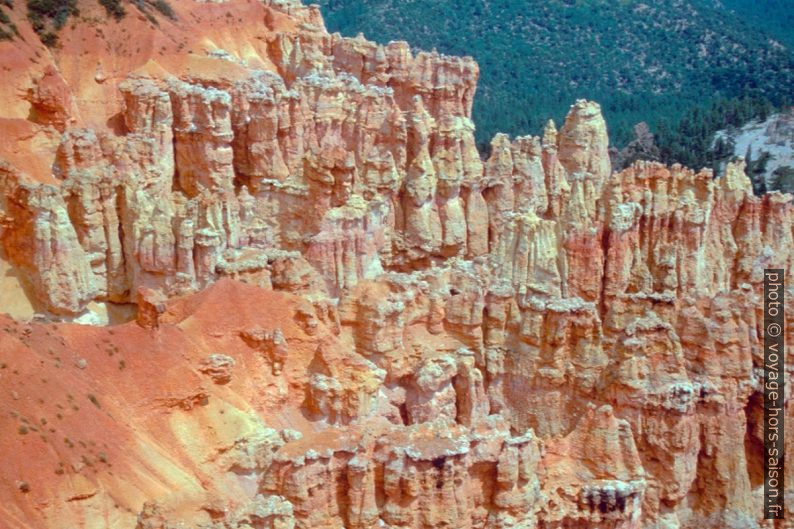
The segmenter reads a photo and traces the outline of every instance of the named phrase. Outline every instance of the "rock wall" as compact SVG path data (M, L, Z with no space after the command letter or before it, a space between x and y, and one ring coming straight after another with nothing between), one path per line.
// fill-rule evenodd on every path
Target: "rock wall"
M0 165L2 244L9 259L28 276L41 302L54 314L77 315L93 300L139 303L138 323L153 333L168 332L167 298L197 292L226 277L297 295L301 301L290 314L302 338L260 328L240 329L240 341L269 363L272 376L288 380L299 401L288 403L284 387L265 389L274 414L292 406L314 425L300 432L269 430L265 440L248 438L223 469L254 480L247 498L232 509L200 508L213 515L206 528L604 528L768 527L760 519L758 426L762 358L760 316L763 268L794 270L794 202L789 194L754 197L741 160L728 166L725 176L640 161L620 173L611 170L606 125L596 102L576 101L560 130L549 122L542 137L495 137L487 161L475 149L471 111L478 73L473 59L412 52L405 42L384 45L327 34L316 8L272 1L268 13L294 20L298 31L273 32L267 44L274 71L249 68L239 79L133 74L120 84L121 133L69 127L67 105L50 111L64 131L53 165L54 183L36 183L9 164ZM138 512L138 529L166 528L191 519L174 499L151 498ZM235 357L212 354L198 368L218 385L230 383ZM317 346L297 375L282 374L295 342Z

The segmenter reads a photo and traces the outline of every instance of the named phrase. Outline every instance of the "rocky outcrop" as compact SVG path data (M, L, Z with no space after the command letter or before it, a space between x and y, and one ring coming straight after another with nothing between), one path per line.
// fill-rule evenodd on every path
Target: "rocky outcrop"
M469 431L453 428L445 430L424 426L387 430L376 440L349 433L342 433L325 444L289 443L280 451L261 486L270 494L282 494L295 508L297 527L318 527L326 524L329 517L347 520L346 526L359 528L376 527L380 520L390 527L425 528L449 526L456 527L507 527L532 526L536 524L536 506L540 493L537 471L539 456L539 442L532 433L513 438L499 421L492 421L481 429ZM483 490L492 491L493 497L482 495Z
M758 415L762 361L760 311L764 267L794 272L793 198L776 192L755 198L741 161L730 164L723 175L642 161L613 173L606 125L597 103L577 100L559 130L551 121L541 137L496 135L484 161L475 148L471 111L478 73L474 60L413 51L404 42L385 45L327 34L317 8L276 0L257 4L269 34L238 53L204 57L229 76L210 75L198 68L167 75L151 65L126 76L117 86L116 130L73 125L72 87L53 69L27 95L39 125L60 131L49 182L39 182L5 162L0 167L3 254L28 280L50 316L77 317L93 301L138 304L137 321L120 327L142 347L134 370L141 380L130 388L125 360L111 373L97 361L98 380L108 380L114 415L132 416L140 432L118 436L164 474L147 467L108 475L89 497L125 496L125 507L100 507L121 518L134 511L138 527L277 528L595 528L599 529L761 527ZM31 337L8 326L3 349L28 359ZM96 507L70 503L86 527L103 527ZM54 328L69 338L54 347L91 347L71 325ZM267 61L242 60L265 49ZM74 464L69 479L85 469Z
M8 258L27 274L37 295L53 312L60 313L78 312L98 294L96 283L89 255L80 242L63 196L57 187L50 185L31 185L24 182L24 178L6 164L0 167L0 179L4 190L3 203L3 247Z

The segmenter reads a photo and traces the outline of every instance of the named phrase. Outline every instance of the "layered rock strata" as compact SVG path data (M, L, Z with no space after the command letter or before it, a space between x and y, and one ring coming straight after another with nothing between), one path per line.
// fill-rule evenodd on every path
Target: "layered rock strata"
M183 526L213 528L616 528L768 527L761 520L761 298L764 267L794 272L793 197L774 193L755 198L741 160L728 166L725 175L642 162L615 174L609 165L607 128L597 103L577 100L560 129L549 122L542 137L495 137L486 161L475 150L471 109L479 70L474 60L413 51L404 43L378 44L327 34L317 9L276 0L265 3L270 69L242 66L234 78L135 72L119 84L119 131L71 126L72 101L57 70L48 70L31 96L46 124L62 133L54 156L51 182L37 182L8 162L0 165L2 241L5 256L24 274L49 314L79 316L94 301L139 304L137 321L119 327L141 344L141 354L162 353L166 341L177 354L161 363L186 375L165 398L163 381L134 390L146 400L134 428L171 431L170 448L111 424L134 450L168 466L173 480L133 467L120 476L75 465L57 475L91 482L92 495L42 507L47 517L21 506L14 514L34 527L51 527L63 515L80 527L126 526L149 529ZM28 343L44 327L6 322L0 350L42 354ZM243 418L229 423L208 416L227 405ZM116 413L138 409L110 387ZM124 497L124 507L81 503L82 499ZM74 326L58 325L57 333L80 335ZM267 316L246 313L243 304L252 303ZM136 366L136 376L166 377Z

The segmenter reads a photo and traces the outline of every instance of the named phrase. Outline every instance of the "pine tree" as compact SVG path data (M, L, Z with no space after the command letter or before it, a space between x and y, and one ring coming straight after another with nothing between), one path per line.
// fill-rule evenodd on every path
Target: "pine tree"
M767 192L767 188L765 178L763 174L761 174L750 177L753 188L753 191L756 196L762 196Z
M770 183L770 190L775 191L779 191L787 193L794 193L794 168L785 166L777 168L772 174L772 177Z

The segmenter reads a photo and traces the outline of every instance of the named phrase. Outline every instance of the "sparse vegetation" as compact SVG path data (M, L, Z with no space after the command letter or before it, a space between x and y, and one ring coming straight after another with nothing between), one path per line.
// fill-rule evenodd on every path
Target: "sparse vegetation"
M92 394L88 394L87 397L91 402L93 404L98 408L101 408L101 406L96 396Z
M158 26L159 28L159 23L155 16L150 12L147 10L143 11L142 11L145 16L150 23L154 26Z
M752 182L754 194L759 196L767 192L767 188L765 179L766 167L772 155L765 151L761 151L757 159L753 155L752 148L748 145L746 153L744 157L746 165L745 172Z
M117 20L121 20L126 14L126 11L122 4L120 0L99 0L100 4L105 8L109 16L110 16Z
M57 46L59 32L70 17L80 15L76 0L28 0L27 5L28 10L27 15L32 26L44 44L49 47ZM169 19L176 20L175 12L167 0L131 0L132 4L143 13L152 24L159 25L157 20L150 10L152 8ZM119 21L123 19L127 13L123 0L98 0L112 19ZM0 40L13 37L18 32L13 24L8 25L3 21L4 14L0 10ZM0 0L0 5L11 5L12 0Z
M787 193L794 193L794 168L786 166L776 169L772 174L772 178L770 184L770 191L779 191Z
M12 40L14 37L19 35L18 29L3 9L0 9L0 40ZM4 7L9 9L13 8L13 4L12 0L0 0L0 8Z
M27 0L27 16L34 30L39 36L44 44L49 47L53 47L57 45L58 39L57 33L64 25L70 16L75 16L79 15L79 10L77 6L77 0Z
M154 15L150 12L149 8L152 8L164 16L172 20L176 20L176 15L170 3L166 0L131 0L132 4L154 25L159 25L159 23ZM119 20L126 16L126 10L120 0L99 0L100 4L105 8L109 16Z
M12 40L17 33L16 29L17 28L13 25L10 26L14 29L10 32L8 31L2 27L0 27L0 40Z
M176 16L170 4L167 0L153 0L151 3L152 6L163 15L172 20L176 20Z

